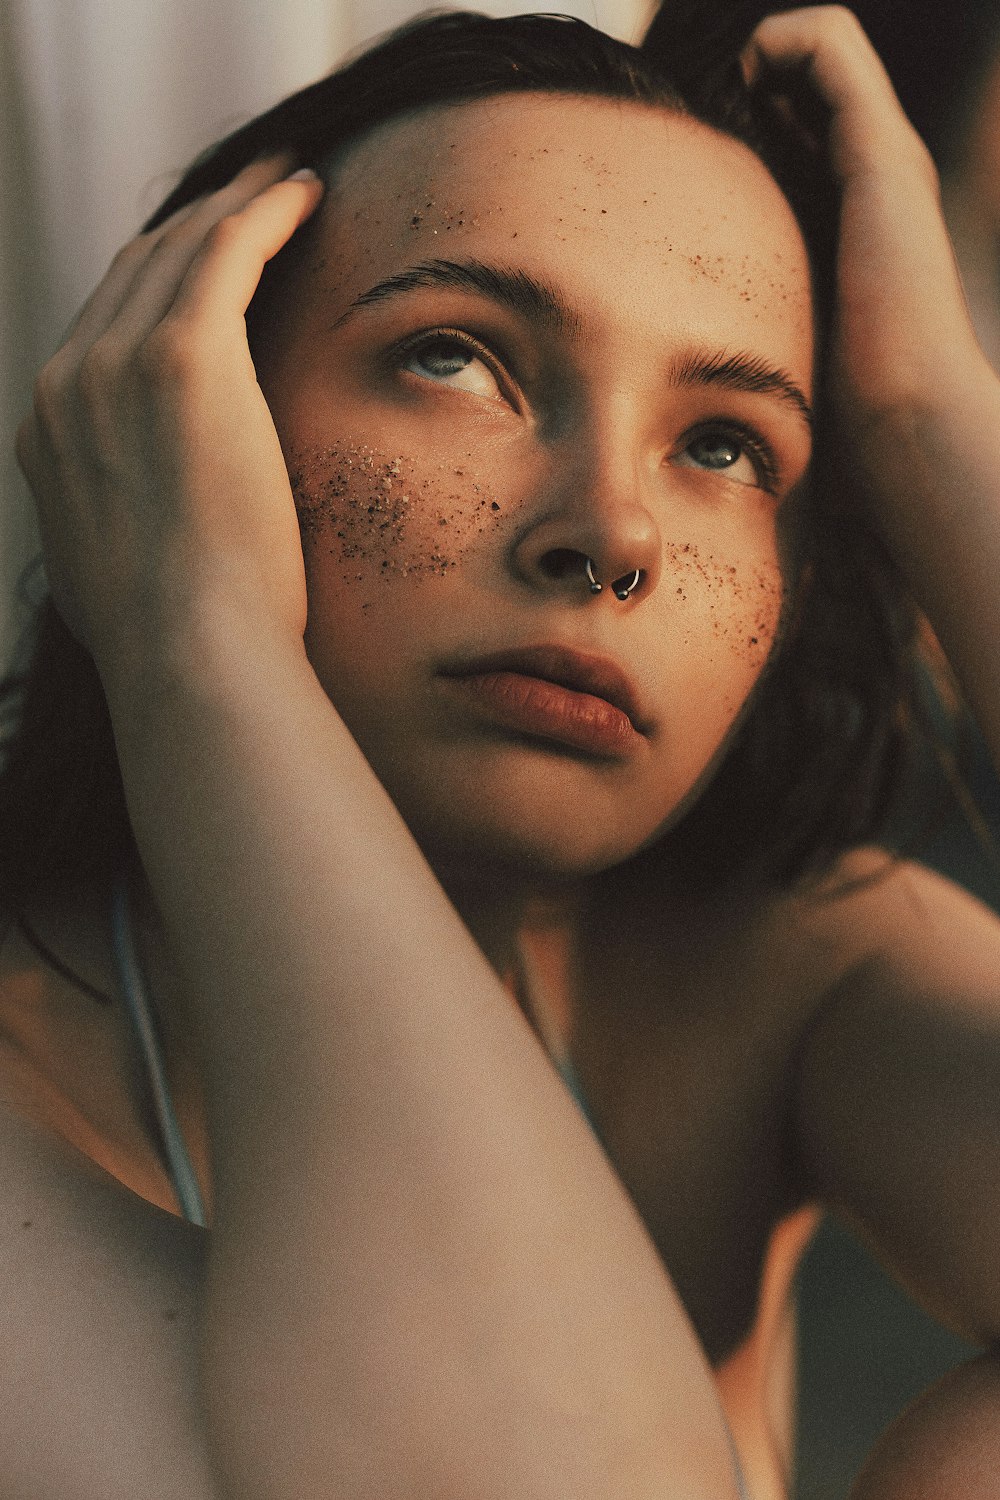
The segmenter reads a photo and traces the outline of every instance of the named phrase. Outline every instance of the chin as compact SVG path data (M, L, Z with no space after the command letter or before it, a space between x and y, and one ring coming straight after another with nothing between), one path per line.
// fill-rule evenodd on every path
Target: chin
M398 755L369 753L369 759L435 872L474 880L503 878L523 886L577 881L625 863L664 832L690 789L683 769L672 786L625 766L597 766L538 751L495 754L442 753L439 746L417 755L410 744Z
M460 810L453 808L448 818L407 818L408 824L428 860L439 876L474 881L501 879L522 886L566 885L625 863L656 835L654 831L624 839L620 832L600 838L600 832L579 815L553 821L525 818L518 823L486 816L480 808L474 816L462 817Z

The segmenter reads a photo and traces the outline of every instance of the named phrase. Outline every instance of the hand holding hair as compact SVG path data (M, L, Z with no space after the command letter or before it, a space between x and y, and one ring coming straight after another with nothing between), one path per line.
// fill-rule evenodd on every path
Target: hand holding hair
M58 609L107 674L116 668L130 639L187 629L207 603L270 613L277 628L301 636L305 615L305 589L294 508L277 436L252 366L243 319L265 262L279 250L320 200L319 180L289 178L290 157L283 155L254 162L224 188L181 209L156 230L138 236L123 248L36 382L34 409L18 430L17 454L37 503L48 577Z
M805 85L828 116L826 137L829 160L841 187L834 315L827 380L837 425L831 446L840 473L856 480L886 542L944 645L998 761L1000 757L1000 605L995 585L1000 563L1000 383L976 342L942 211L937 173L930 154L902 111L885 70L852 13L842 6L817 6L770 16L756 28L742 56L750 84L796 101Z

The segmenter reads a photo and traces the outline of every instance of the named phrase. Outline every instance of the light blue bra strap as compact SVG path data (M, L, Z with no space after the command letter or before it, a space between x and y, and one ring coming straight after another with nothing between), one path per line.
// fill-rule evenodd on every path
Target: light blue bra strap
M567 1089L573 1098L595 1138L603 1145L600 1134L588 1106L578 1073L568 1053L564 1051L556 1061L557 1069Z
M723 1415L723 1422L730 1449L739 1500L752 1500L744 1475L737 1448L728 1422Z
M199 1227L206 1227L206 1217L200 1190L176 1115L168 1084L164 1058L157 1022L135 944L124 881L119 881L112 892L111 915L113 944L119 984L145 1065L154 1110L169 1171L185 1218Z

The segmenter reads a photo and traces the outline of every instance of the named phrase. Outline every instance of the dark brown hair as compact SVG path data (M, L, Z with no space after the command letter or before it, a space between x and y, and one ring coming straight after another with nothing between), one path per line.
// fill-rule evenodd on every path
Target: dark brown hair
M899 768L911 696L913 616L901 584L848 485L830 460L839 445L821 410L814 490L803 547L804 559L789 626L719 773L664 844L682 860L697 888L719 887L751 866L781 883L827 865L846 847L878 834ZM540 15L497 20L466 13L433 14L405 26L337 72L288 98L201 155L152 218L150 228L190 199L224 185L247 161L279 147L291 148L301 163L315 163L383 121L425 106L528 90L628 100L681 112L748 143L769 167L792 202L809 246L818 293L819 322L828 321L837 200L816 150L785 122L764 96L747 91L735 59L740 37L726 30L696 46L633 48L572 19ZM32 662L23 677L7 684L7 697L19 701L19 726L8 740L0 787L0 908L16 912L41 891L84 880L107 881L134 852L107 710L93 663L47 603L38 614Z

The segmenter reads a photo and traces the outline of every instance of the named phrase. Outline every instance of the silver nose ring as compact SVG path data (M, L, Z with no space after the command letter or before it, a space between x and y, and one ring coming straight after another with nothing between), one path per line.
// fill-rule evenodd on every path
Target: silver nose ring
M640 578L640 569L635 569L629 582L623 585L621 579L617 580L613 586L613 590L617 599L624 601L631 595L638 585Z
M635 568L628 582L624 582L625 574L612 585L616 598L622 601L627 600L637 587L641 576L640 570ZM585 572L591 594L598 594L603 590L603 585L595 576L593 562L589 555L586 559Z

